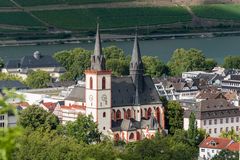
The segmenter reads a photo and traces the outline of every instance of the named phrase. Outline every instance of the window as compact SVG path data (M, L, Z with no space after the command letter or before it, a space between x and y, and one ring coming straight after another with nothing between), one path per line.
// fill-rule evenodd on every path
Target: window
M230 122L229 121L228 117L227 119L226 117L226 123Z
M234 118L232 116L231 121L231 123L234 123Z
M121 111L119 110L117 110L116 115L116 119L118 119L116 120L121 119Z
M236 122L239 122L239 117L236 117Z
M4 120L4 115L0 115L0 120Z
M209 125L212 125L212 120L209 120Z
M125 118L130 119L131 117L131 110L129 108L127 111L127 117Z
M223 128L220 128L220 132L224 131L223 130Z
M214 153L214 150L212 150L212 153Z
M226 132L228 132L228 127L226 127Z
M236 131L240 130L239 129L239 126L236 126Z
M217 119L214 119L214 124L217 124Z
M204 120L204 125L206 125L206 120Z
M106 117L106 112L103 112L103 117Z
M103 130L105 130L105 127L103 127Z
M134 134L132 132L129 137L129 139L134 139Z
M91 76L90 78L90 89L94 88L93 87L93 80Z
M102 79L102 89L106 89L106 78L104 76Z
M0 127L3 128L4 128L4 122L2 122L1 124L0 122Z
M220 124L224 123L223 122L223 119L220 119Z
M211 129L209 129L209 134L211 134Z
M217 133L217 128L214 128L214 133Z
M205 152L205 149L201 149L201 152Z

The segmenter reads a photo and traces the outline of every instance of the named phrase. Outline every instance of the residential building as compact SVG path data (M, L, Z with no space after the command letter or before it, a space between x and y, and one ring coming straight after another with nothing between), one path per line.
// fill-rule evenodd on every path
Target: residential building
M203 160L210 160L217 154L223 150L229 150L235 152L239 152L240 150L240 143L238 142L234 142L233 140L225 138L218 138L212 137L208 137L202 141L199 146L199 158Z
M197 102L184 111L184 129L188 131L189 123L189 117L192 111L194 113L196 117L197 127L206 130L206 131L210 136L214 137L218 137L221 133L223 131L229 131L232 129L236 131L237 132L239 132L240 122L239 123L240 115L240 109L229 102L225 99L224 98L221 98L217 99L208 99Z
M40 70L48 72L53 79L57 79L66 71L52 56L46 55L42 55L39 51L35 51L32 56L25 56L18 60L11 60L7 61L5 66L2 70L3 73L7 73L19 76L23 78L24 79L26 79L29 72L30 73L32 71Z
M222 80L222 84L221 88L222 86L222 91L226 91L224 92L230 91L238 93L240 93L240 74L236 75L236 74L234 75L230 75L223 79L225 80Z

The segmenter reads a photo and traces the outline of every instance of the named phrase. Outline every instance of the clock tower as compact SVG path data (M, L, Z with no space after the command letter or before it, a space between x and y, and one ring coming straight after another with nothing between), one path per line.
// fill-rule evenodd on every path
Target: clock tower
M102 54L101 40L99 32L99 26L97 26L97 30L96 37L94 53L91 57L91 66L90 70L86 70L85 72L86 82L85 86L86 90L85 96L86 102L86 115L92 115L93 119L98 125L98 130L104 134L107 134L107 132L111 127L111 71L107 71L105 67L105 59L103 53Z

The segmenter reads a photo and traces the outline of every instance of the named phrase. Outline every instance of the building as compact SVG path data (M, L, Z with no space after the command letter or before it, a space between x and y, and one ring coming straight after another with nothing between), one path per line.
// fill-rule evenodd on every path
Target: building
M164 110L157 91L151 77L143 74L144 70L137 35L135 38L133 51L130 66L130 76L113 77L111 71L105 69L105 59L102 51L100 33L98 28L97 30L94 53L91 57L91 68L85 71L85 86L75 87L66 99L65 105L76 105L85 106L85 114L93 116L93 121L97 122L99 131L106 135L108 135L116 140L122 140L127 142L139 140L146 137L152 138L157 131L163 131L165 127L164 116Z
M239 121L240 117L240 109L229 102L224 98L218 98L216 99L208 99L200 101L189 107L189 109L185 110L184 113L184 129L188 131L189 121L189 117L192 111L195 114L197 123L197 127L206 130L206 131L210 136L214 137L218 137L221 133L223 131L229 132L232 129L238 132L239 130L240 125Z
M8 60L5 66L2 70L3 73L7 73L19 76L23 78L23 79L27 78L27 74L31 72L32 71L40 70L48 72L52 78L56 79L60 77L66 70L51 56L47 55L43 55L39 52L38 51L34 52L32 56L25 56L18 60Z
M222 80L222 84L221 88L222 86L222 91L226 91L224 92L230 91L238 93L240 93L240 74L236 75L230 75L223 79L225 80Z
M220 138L208 137L201 142L199 146L199 155L200 159L206 160L210 160L217 154L221 151L224 150L228 150L236 152L236 151L240 151L240 143L234 142L233 140L225 138Z
M14 89L19 90L28 89L28 87L22 83L18 81L14 80L0 80L0 91L1 93L3 89Z
M198 88L198 83L195 83L198 81L185 81L184 79L174 78L167 78L169 79L163 78L165 79L154 79L155 86L160 96L166 97L167 100L182 100L195 99L196 96L200 90L199 86Z

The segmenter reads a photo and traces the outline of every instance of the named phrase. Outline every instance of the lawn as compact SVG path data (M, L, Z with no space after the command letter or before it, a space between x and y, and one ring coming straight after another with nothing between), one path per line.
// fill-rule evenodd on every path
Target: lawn
M215 5L210 5L192 6L191 8L195 14L199 17L205 18L216 19L233 20L240 20L240 5L232 4L213 4Z
M0 0L0 7L10 7L14 6L13 3L10 2L10 0Z
M97 19L99 18L101 28L108 28L129 27L142 26L164 24L169 24L177 22L187 22L191 20L191 17L187 11L187 10L181 7L158 7L154 8L149 6L148 8L105 8L83 9L68 10L38 11L32 13L37 16L41 19L51 24L60 28L70 29L77 30L84 30L95 29Z
M14 0L18 3L23 6L32 6L45 5L62 4L82 4L99 3L105 3L114 2L118 2L133 1L131 0Z
M42 26L42 24L33 18L28 14L24 12L2 12L0 15L0 23L3 24L13 25L22 26Z

